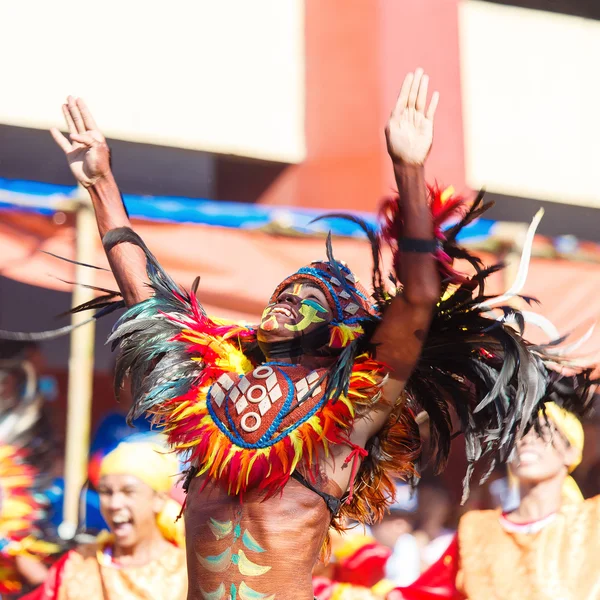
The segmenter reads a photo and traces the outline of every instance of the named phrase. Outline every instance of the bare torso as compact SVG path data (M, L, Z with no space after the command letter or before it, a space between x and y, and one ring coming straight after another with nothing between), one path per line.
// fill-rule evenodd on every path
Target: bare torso
M234 494L229 495L223 487L210 483L203 488L204 478L197 477L192 480L188 491L185 515L188 574L189 581L188 600L240 600L260 598L275 600L313 600L312 571L317 562L331 522L332 516L323 498L292 477L282 490L265 501L263 492L253 491L244 494L242 499ZM339 498L349 486L352 470L350 445L331 445L329 456L319 453L320 475L314 485L321 491ZM367 416L356 421L349 436L352 443L364 448L371 435L380 429L391 408L390 404L382 402Z
M313 600L312 572L326 537L331 518L324 499L292 478L281 492L266 500L257 492L248 493L241 503L238 497L228 496L225 490L210 485L201 491L203 479L195 478L190 485L185 513L189 585L188 600L261 598L307 600ZM342 493L336 483L331 482L322 490L338 496ZM251 595L246 586L255 592L265 596Z

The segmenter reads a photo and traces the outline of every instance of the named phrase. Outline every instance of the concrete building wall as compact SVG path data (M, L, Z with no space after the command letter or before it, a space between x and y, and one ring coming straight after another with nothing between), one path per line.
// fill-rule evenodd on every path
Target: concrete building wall
M106 136L118 139L293 163L304 159L304 0L177 0L167 3L156 0L105 0L101 5L71 0L4 2L0 9L3 87L0 108L0 123L25 127L46 128L62 124L60 106L68 93L86 98Z
M597 108L600 91L600 73L597 64L600 53L600 22L573 16L473 0L461 2L460 15L461 69L465 127L467 181L474 188L485 186L491 192L590 207L600 208L600 189L597 182L597 172L600 159L600 113Z

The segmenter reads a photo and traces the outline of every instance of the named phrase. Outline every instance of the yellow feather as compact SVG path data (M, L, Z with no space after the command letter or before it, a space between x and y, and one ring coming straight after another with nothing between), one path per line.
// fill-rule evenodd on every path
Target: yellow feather
M307 422L313 429L317 434L321 438L323 434L323 429L321 425L320 418L318 415L314 415L314 416L310 418Z
M218 476L221 477L225 469L235 454L236 450L234 446L232 445L231 445L228 451L227 455L222 462L220 466Z
M339 401L341 401L349 410L351 417L355 417L355 411L353 403L346 397L344 396L340 396Z
M188 404L188 405L185 409L181 411L176 415L176 419L171 420L183 420L193 415L198 413L199 409L198 405Z
M251 459L250 460L246 474L245 483L246 487L247 485L248 487L250 475L252 468L258 457L258 453L254 452Z
M454 187L453 186L449 186L443 190L440 195L440 200L443 204L444 203L454 195L455 191Z
M295 454L290 470L293 471L302 457L303 451L303 443L301 438L296 429L290 434L290 438L292 442Z
M175 407L171 413L171 420L173 419L186 409L189 405L190 403L186 401L182 401L179 405Z

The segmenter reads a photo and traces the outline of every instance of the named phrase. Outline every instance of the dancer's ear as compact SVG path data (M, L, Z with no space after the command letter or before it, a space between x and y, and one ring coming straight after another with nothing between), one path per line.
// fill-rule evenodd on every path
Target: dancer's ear
M564 459L564 463L568 470L573 465L579 463L581 459L580 452L577 448L569 444L566 448L563 454Z

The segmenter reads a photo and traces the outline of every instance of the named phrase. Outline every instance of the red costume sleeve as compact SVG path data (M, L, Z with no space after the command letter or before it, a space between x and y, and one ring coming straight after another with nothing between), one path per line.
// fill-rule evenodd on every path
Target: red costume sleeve
M44 583L33 591L26 595L21 597L21 600L58 600L58 594L62 581L65 564L70 556L70 552L68 552L60 558L61 559L52 566Z
M464 596L456 590L456 581L459 565L459 555L458 540L456 535L448 548L441 558L420 576L414 583L408 586L396 588L388 594L387 600L463 600Z

